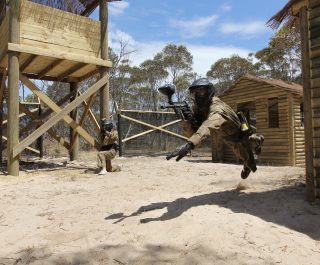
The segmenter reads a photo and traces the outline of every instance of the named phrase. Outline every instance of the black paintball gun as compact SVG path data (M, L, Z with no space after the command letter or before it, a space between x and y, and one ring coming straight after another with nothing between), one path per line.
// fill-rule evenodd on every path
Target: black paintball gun
M164 106L160 106L161 109L173 109L178 118L184 121L188 121L192 123L195 126L199 127L198 121L195 118L187 102L186 101L180 102L174 102L172 101L172 97L175 93L175 85L173 84L166 84L158 88L158 91L168 97L168 103L169 105Z

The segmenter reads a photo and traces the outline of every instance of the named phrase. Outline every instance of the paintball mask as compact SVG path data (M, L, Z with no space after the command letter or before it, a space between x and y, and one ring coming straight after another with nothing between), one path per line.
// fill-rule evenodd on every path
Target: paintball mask
M192 97L192 98L199 109L205 108L206 107L210 104L211 100L211 99L215 94L215 89L213 85L208 79L204 78L201 78L194 81L189 88L189 91Z
M101 132L110 132L114 127L113 121L109 119L102 119L101 122L101 127L100 125Z

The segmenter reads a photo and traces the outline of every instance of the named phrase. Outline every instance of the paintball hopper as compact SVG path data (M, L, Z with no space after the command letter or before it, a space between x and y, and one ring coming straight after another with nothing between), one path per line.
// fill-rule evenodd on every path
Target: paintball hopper
M167 96L168 97L168 101L171 105L172 103L172 97L175 92L176 88L174 84L167 83L169 84L166 84L158 88L158 91L163 94Z

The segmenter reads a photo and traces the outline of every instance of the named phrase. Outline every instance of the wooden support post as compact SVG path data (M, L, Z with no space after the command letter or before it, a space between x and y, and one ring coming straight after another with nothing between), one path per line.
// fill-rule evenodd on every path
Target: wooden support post
M86 103L84 113L83 111L82 118L81 116L79 123L78 120L78 116L77 118L77 122L79 126L82 126L84 122L85 118L88 113L90 113L90 108L91 104L93 101L95 97L95 94L94 94L90 96L88 103ZM70 142L70 152L72 151L74 147L78 148L77 146L78 144L74 140L78 139L78 134L79 133L75 132L73 137L72 138ZM100 127L97 129L100 130ZM83 103L85 102L84 100Z
M3 166L3 156L2 154L4 149L3 146L3 125L2 127L4 117L3 112L3 103L5 95L5 90L6 88L5 83L7 75L7 73L5 70L2 74L0 86L0 161L1 169Z
M42 159L44 154L43 145L43 140L44 136L42 134L37 140L37 147L39 151L39 158ZM38 117L40 118L42 114L42 109L41 104L39 104L38 109ZM38 127L39 129L39 126Z
M8 168L8 175L19 176L19 155L13 155L13 151L15 146L19 143L19 53L10 51L8 54L8 108L8 120L7 135L8 141L7 146ZM9 24L9 42L19 44L20 40L20 24L19 20L21 0L10 0L9 3L10 7Z
M101 24L101 59L106 60L108 60L108 2L104 0L99 0L100 7L99 16ZM109 110L109 80L106 85L103 86L100 90L100 120L104 118L109 118L110 115ZM108 76L108 68L104 67L100 67L100 78L103 78L104 76Z
M313 161L313 136L312 113L311 99L310 62L309 41L308 18L308 14L307 7L302 7L300 10L300 26L301 42L302 64L303 93L304 115L304 121L305 143L305 153L306 175L306 196L308 201L313 202L315 201L316 197L315 177Z
M119 157L123 156L122 155L122 139L121 134L122 136L121 132L122 134L121 129L121 115L120 112L117 116L117 124L118 138L119 144L118 142L119 146Z
M79 157L79 136L77 132L71 127L70 128L70 143L72 143L72 149L71 147L69 151L70 161L72 161L77 160ZM79 119L78 114L78 109L77 107L70 112L70 116L77 124ZM70 95L77 95L78 85L78 83L70 83ZM75 96L70 96L70 102L72 102L75 98Z
M2 124L3 120L3 95L1 95L0 98L0 167L2 170L3 160L3 154L2 156L3 148L3 143L2 139L3 135L3 128ZM4 87L1 86L0 89L3 90L4 90ZM3 76L2 77L3 79Z

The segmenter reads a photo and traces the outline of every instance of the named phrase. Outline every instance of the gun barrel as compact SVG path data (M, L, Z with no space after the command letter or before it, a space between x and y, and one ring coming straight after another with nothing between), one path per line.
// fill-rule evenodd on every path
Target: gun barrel
M162 109L174 108L176 106L172 105L167 105L163 106L163 105L159 107Z
M161 109L174 108L182 108L187 106L187 105L186 103L182 103L178 102L179 103L169 104L171 105L160 106Z

